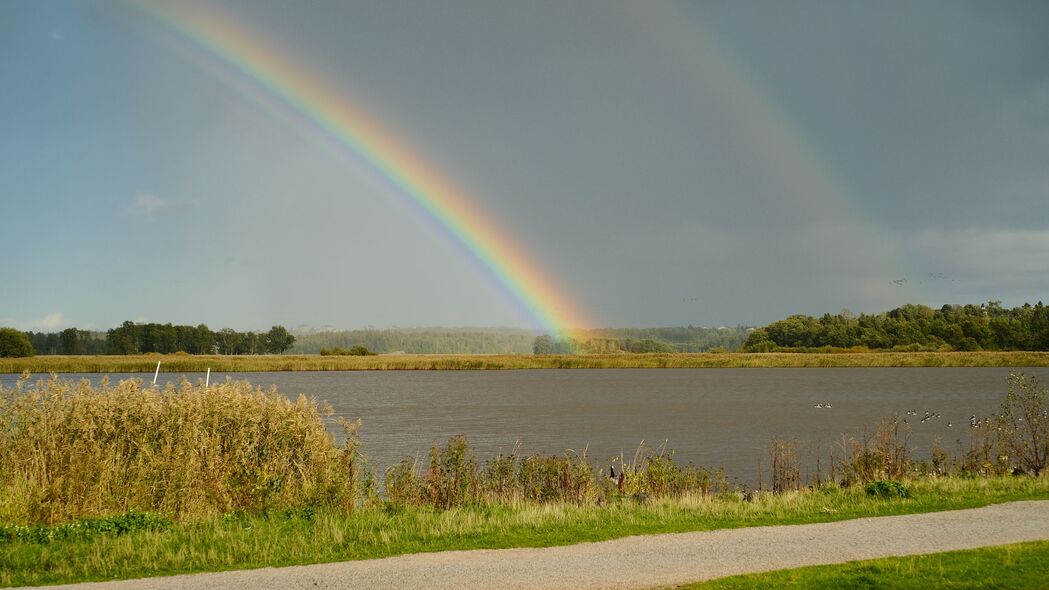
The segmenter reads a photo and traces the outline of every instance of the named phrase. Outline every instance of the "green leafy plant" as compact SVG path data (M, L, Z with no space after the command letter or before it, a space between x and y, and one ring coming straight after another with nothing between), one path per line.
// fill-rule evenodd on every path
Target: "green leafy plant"
M867 495L882 498L909 498L909 491L901 482L894 480L877 480L866 485L865 490Z

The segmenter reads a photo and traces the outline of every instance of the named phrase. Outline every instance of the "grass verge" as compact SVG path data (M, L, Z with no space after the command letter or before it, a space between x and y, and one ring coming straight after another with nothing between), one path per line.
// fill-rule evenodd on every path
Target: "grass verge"
M426 507L376 507L348 513L334 509L274 512L264 515L229 514L157 529L61 538L47 542L14 539L0 544L0 585L11 586L63 583L326 562L455 549L537 547L604 540L633 535L755 526L825 522L855 518L970 508L1014 500L1049 499L1049 477L1022 477L921 479L908 482L909 499L881 499L867 495L862 487L758 495L751 503L732 495L683 497L638 503L628 500L602 506L525 502L473 505L443 510Z
M211 355L157 354L123 356L44 356L0 359L0 373L108 373L153 372L159 360L163 372L202 372L209 368L217 372L380 370L480 370L590 368L784 368L809 367L1049 367L1049 352L842 352L837 353L685 353L546 355L389 355L365 356L275 355L234 356Z
M724 578L678 587L683 590L800 588L919 589L935 588L974 589L1004 588L1023 589L1044 588L1048 586L1046 565L1049 561L1049 541L1040 541L985 548L905 557L850 562L843 564L807 567Z

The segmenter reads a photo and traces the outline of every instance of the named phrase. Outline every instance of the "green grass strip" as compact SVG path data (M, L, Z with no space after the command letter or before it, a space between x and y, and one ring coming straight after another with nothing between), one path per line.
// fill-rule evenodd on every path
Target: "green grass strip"
M1049 541L1039 541L970 550L965 550L916 556L858 561L835 565L816 566L723 578L679 587L688 590L776 589L783 588L810 589L841 588L866 589L986 589L999 588L1022 589L1049 588Z
M0 544L0 587L77 582L375 558L407 553L484 548L537 547L605 540L631 535L836 521L847 519L968 508L1015 500L1049 499L1049 478L1004 477L987 480L958 478L908 481L909 499L885 499L868 496L861 487L758 496L752 503L731 495L712 498L688 498L595 506L526 503L472 506L442 511L429 508L391 509L375 508L350 514L320 509L315 514L230 515L153 530L138 530L121 534L38 542L15 540Z

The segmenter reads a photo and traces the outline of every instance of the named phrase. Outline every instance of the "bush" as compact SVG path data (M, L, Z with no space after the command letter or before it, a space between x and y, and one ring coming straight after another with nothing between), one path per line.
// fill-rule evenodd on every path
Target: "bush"
M1038 475L1045 469L1049 455L1049 393L1035 377L1028 377L1021 373L1011 373L1009 377L1009 388L998 417L1001 449L1011 457L1012 464L1021 471Z
M464 435L458 435L449 439L445 448L431 447L429 468L425 477L425 496L428 503L438 508L449 508L475 502L481 489L479 472L474 453Z
M909 493L906 487L898 481L894 480L879 480L868 483L865 489L867 495L882 498L905 498L909 497Z
M375 356L376 354L364 346L357 345L359 346L354 346L349 349L344 349L340 347L335 347L331 349L321 349L320 354L322 356Z
M13 328L0 328L0 357L29 357L34 356L34 349L27 335L20 331Z

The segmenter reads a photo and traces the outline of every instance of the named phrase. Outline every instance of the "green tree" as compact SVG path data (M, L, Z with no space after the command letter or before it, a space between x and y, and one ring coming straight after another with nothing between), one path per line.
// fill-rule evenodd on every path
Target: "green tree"
M538 355L543 354L552 354L554 351L554 347L552 339L549 335L545 334L536 337L533 343L533 353Z
M215 334L217 344L221 354L230 355L236 354L241 344L243 336L230 328L224 328Z
M214 334L205 324L201 324L196 327L194 334L194 348L191 352L197 354L214 354Z
M60 332L60 338L62 345L62 354L69 355L77 355L85 353L82 346L83 340L79 333L80 331L75 328L68 328Z
M277 325L272 327L270 331L266 334L266 348L268 352L276 354L282 354L287 350L291 348L295 341L295 337L288 332L285 327Z
M136 354L140 352L139 348L140 332L139 327L135 325L133 321L124 321L120 327L111 329L107 333L106 339L108 349L111 354L124 355Z
M15 328L0 328L0 357L30 357L34 355L34 350L28 336Z

